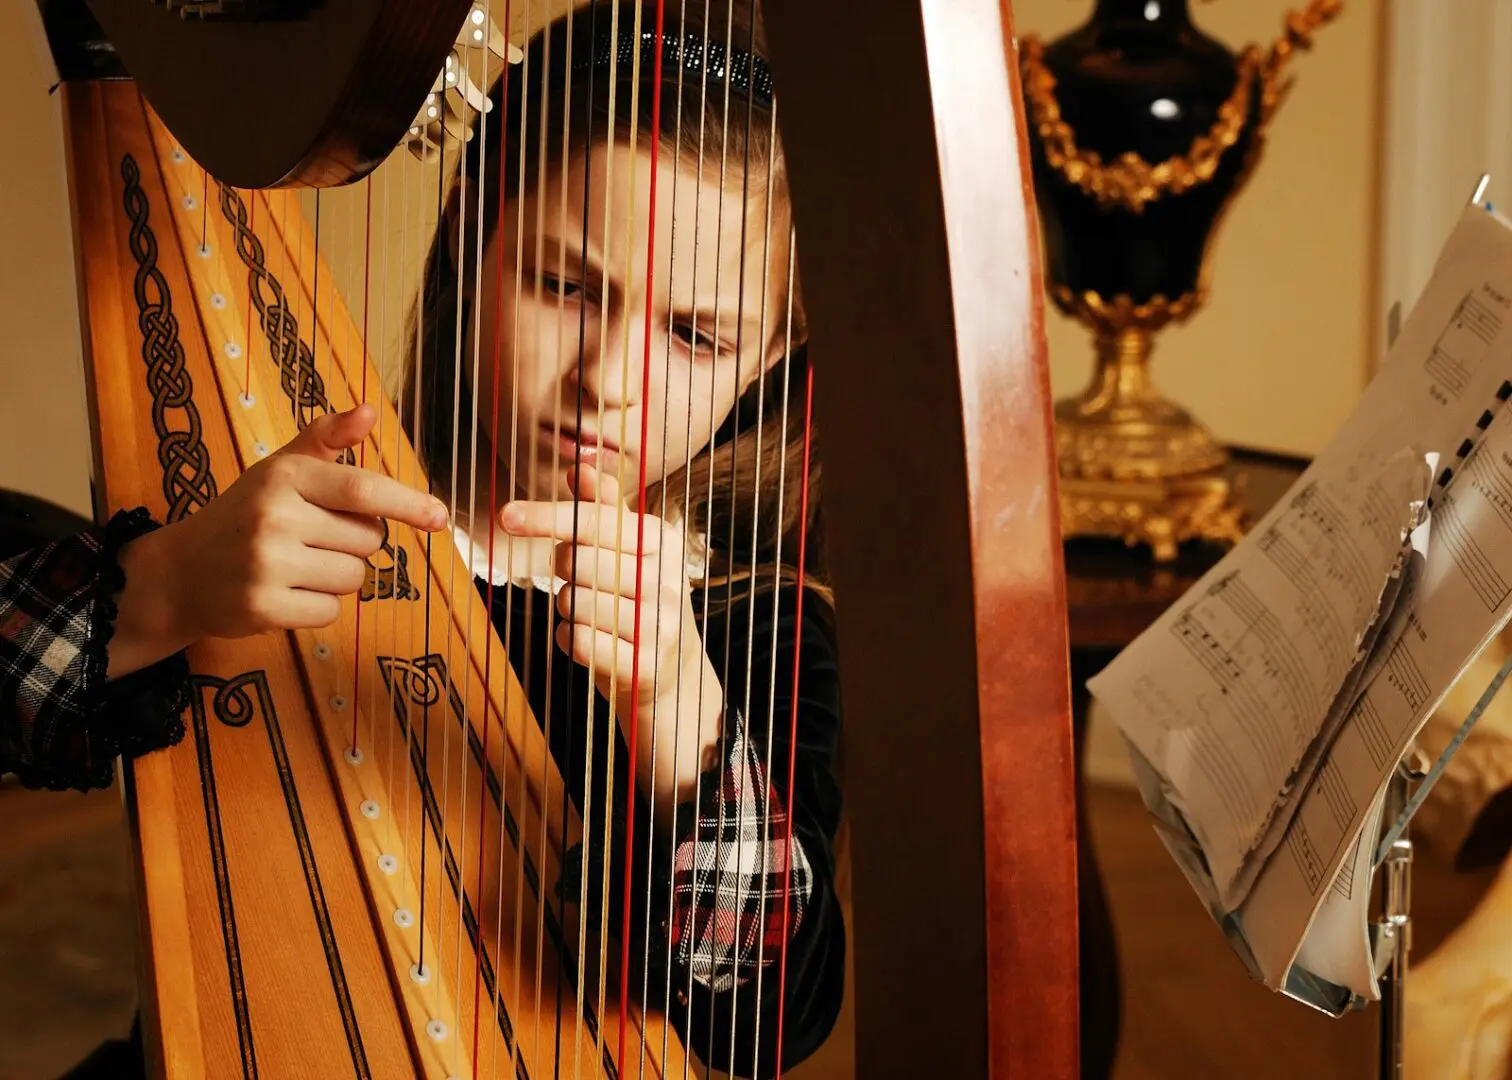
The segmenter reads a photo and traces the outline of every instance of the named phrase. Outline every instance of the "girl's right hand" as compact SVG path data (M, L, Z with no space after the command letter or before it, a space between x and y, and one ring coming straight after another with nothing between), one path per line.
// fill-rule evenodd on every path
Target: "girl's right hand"
M323 415L277 452L248 469L232 486L194 515L135 540L122 551L121 564L127 578L110 647L110 678L147 666L204 637L240 638L269 630L324 627L339 618L341 596L359 591L370 572L365 560L380 550L385 530L381 519L391 519L428 532L445 528L448 514L439 500L378 473L337 463L343 451L360 443L376 421L376 410L365 405L345 413Z

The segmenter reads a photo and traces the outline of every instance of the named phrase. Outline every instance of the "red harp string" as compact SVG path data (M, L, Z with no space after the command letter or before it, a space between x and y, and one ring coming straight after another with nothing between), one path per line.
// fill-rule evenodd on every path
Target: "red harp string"
M635 805L639 710L640 651L642 626L642 600L647 473L645 448L648 440L650 409L642 405L638 447L637 528L634 618L632 640L631 703L627 750L626 830L624 848L619 1005L619 1031L616 1066L623 1073L627 1033L630 963ZM651 378L654 290L649 287L655 276L658 168L661 113L665 0L657 0L653 66L647 249L642 387L650 386Z

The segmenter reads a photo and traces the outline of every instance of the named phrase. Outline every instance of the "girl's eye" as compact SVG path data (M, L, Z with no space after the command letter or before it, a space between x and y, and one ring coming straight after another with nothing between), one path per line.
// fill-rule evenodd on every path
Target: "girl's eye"
M696 329L692 324L680 323L673 327L674 335L693 351L697 353L713 355L719 344L717 339L703 331Z
M539 277L540 287L545 291L565 297L572 297L580 294L581 290L577 284L560 279L548 273L541 273Z

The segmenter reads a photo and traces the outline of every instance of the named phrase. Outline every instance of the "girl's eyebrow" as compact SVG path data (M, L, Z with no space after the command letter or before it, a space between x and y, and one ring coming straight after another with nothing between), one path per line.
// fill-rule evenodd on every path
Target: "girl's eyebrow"
M533 259L538 240L542 251L542 264L534 269L544 273L555 271L559 267L570 273L581 274L585 273L589 283L603 283L605 279L605 267L591 239L586 252L582 248L580 236L567 240L547 232L526 235L524 243L525 250L531 254L526 264ZM616 279L611 276L608 283L612 288L617 285Z
M698 330L713 331L733 345L737 335L745 342L755 341L761 334L762 326L760 305L741 304L738 298L720 295L717 327L714 318L714 298L712 292L697 309L683 304L674 306L671 312L672 320L682 323L696 324ZM542 250L542 265L534 268L543 273L553 272L557 267L564 267L568 272L582 274L586 265L586 274L589 284L605 282L605 268L591 237L586 253L582 248L580 235L567 239L544 231L539 234L528 234L525 240L526 250L534 254L538 239ZM618 281L611 269L608 284L610 292L618 289ZM769 316L766 327L771 330L776 320Z
M688 323L703 331L717 330L720 337L726 337L733 344L738 333L743 341L753 341L760 333L762 328L759 310L753 311L747 305L742 312L740 305L721 298L719 317L715 326L712 298L708 304L697 310L683 306L674 307L672 314L674 321Z

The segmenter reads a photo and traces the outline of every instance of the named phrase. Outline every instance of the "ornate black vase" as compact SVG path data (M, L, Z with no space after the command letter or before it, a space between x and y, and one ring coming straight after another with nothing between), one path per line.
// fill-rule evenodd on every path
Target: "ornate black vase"
M1283 35L1266 54L1254 46L1237 54L1193 25L1186 0L1099 0L1089 22L1046 46L1030 37L1021 42L1025 96L1032 123L1031 145L1052 300L1094 332L1097 370L1084 393L1056 405L1064 534L1113 536L1151 546L1157 559L1171 559L1183 539L1238 540L1242 524L1225 474L1226 454L1200 422L1153 390L1148 369L1154 334L1166 325L1191 317L1205 301L1207 257L1217 224L1259 159L1266 127L1286 90L1279 79L1287 61L1319 25L1337 16L1343 0L1314 0L1306 10L1288 17Z

